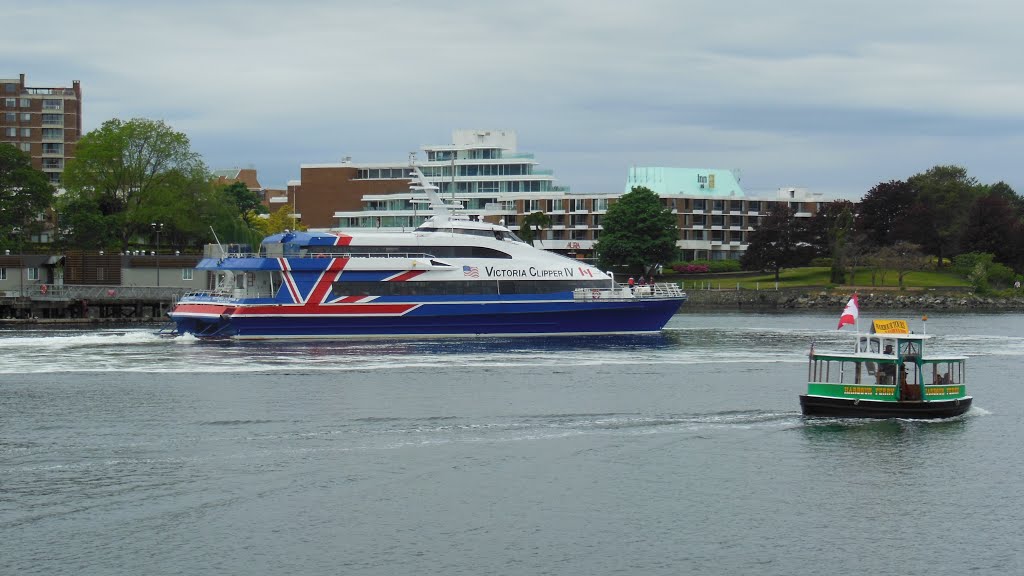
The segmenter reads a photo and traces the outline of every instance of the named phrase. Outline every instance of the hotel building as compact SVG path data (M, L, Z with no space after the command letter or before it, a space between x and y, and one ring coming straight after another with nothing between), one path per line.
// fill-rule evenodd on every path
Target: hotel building
M59 186L66 161L74 156L75 145L82 135L82 101L80 81L74 80L71 87L27 87L24 73L16 79L0 79L0 142L11 144L31 156L32 166L44 172L53 185Z
M538 211L547 214L552 224L540 232L535 245L579 258L592 258L602 230L601 221L609 206L635 186L645 186L659 195L664 206L676 215L680 232L679 246L684 260L712 260L739 259L746 249L749 236L772 203L787 203L801 219L814 215L825 200L803 188L781 188L770 198L747 197L736 174L727 170L655 167L637 167L629 169L624 190L605 193L576 193L556 184L552 171L539 167L532 154L518 152L516 133L504 130L455 130L450 144L423 146L424 159L411 155L405 162L379 163L356 163L347 158L336 164L302 164L300 180L289 182L286 194L268 198L272 211L287 203L300 221L310 228L377 228L393 230L410 230L429 217L421 195L409 191L410 164L415 162L444 197L460 202L464 213L500 222L517 231L525 216Z

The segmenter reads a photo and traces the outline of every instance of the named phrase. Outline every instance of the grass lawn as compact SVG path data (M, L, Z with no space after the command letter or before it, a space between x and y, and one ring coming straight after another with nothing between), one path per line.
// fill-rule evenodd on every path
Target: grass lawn
M775 287L774 274L746 274L711 275L684 275L680 274L666 275L664 280L683 283L684 289L693 289L710 284L710 288L735 289L738 285L740 289L763 289ZM808 267L781 270L778 288L821 287L832 286L829 280L830 269L825 267ZM915 271L905 274L904 284L907 289L926 288L968 287L969 283L951 272L923 271ZM871 271L858 271L856 277L848 280L843 287L872 288L886 287L898 289L898 274L894 271L887 271L883 278L880 273L876 273L873 286Z

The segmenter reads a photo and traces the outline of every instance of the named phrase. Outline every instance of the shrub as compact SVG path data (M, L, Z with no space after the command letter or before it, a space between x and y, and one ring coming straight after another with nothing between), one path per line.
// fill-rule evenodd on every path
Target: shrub
M818 257L810 260L809 266L816 267L831 268L832 264L832 259L825 257Z
M698 260L690 262L680 262L672 265L671 268L679 273L688 273L692 274L707 273L739 272L741 268L739 260Z
M709 273L709 267L705 265L691 264L675 264L671 268L678 273L685 274L692 274Z

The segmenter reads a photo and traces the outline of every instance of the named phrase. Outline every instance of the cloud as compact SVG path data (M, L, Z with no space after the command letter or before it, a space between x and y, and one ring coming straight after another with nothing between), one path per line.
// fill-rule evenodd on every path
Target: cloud
M518 131L520 145L576 191L620 191L631 164L741 168L747 190L770 191L782 186L808 185L829 196L857 196L877 182L906 177L940 163L958 163L982 181L1005 180L1017 189L1024 187L1024 174L1006 147L1020 144L1024 128L1024 53L1017 49L1017 23L1024 19L1024 5L995 1L839 2L796 0L787 4L643 0L627 4L603 1L354 2L184 1L151 5L102 0L88 3L65 2L25 3L15 7L11 20L21 23L0 38L0 76L27 73L30 85L65 85L81 79L85 98L85 128L94 128L109 118L158 117L187 134L212 167L255 165L265 185L280 186L299 175L299 164L338 160L347 155L358 161L398 161L424 144L446 143L453 128L500 128Z

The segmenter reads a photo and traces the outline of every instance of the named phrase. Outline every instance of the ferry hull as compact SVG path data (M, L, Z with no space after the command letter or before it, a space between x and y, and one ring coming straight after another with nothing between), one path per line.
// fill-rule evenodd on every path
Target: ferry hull
M802 412L806 416L818 416L848 418L873 418L884 419L888 418L931 419L947 418L962 415L970 409L973 400L970 396L952 400L921 402L898 402L816 396L803 394L799 396Z
M623 302L522 304L512 302L452 306L432 304L413 305L405 313L375 314L371 313L359 314L251 314L242 306L224 314L204 314L193 307L190 312L170 313L180 334L190 333L198 337L248 339L295 338L321 339L363 337L407 337L563 335L656 332L662 329L683 303L683 299L638 299Z

